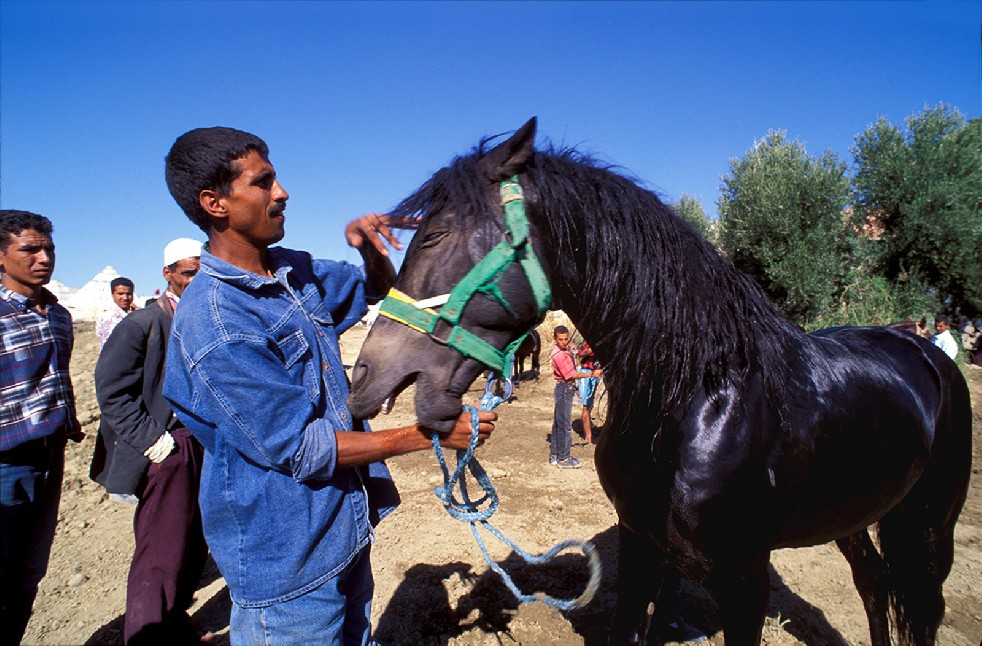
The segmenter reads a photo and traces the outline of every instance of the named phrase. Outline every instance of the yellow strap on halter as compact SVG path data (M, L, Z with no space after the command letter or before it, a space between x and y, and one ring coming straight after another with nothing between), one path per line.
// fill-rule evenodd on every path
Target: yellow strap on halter
M390 290L387 297L399 302L415 307L433 315L438 316L437 312L428 308L418 308L417 302L410 296L393 287ZM415 330L428 335L432 331L423 328L409 320L389 311L383 306L379 311L379 315L386 317L403 324Z

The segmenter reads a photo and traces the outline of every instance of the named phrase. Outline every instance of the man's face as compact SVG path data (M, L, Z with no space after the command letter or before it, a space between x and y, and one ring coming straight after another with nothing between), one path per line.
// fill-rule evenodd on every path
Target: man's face
M55 265L55 246L50 237L33 229L26 229L18 234L10 236L9 243L5 251L0 251L0 282L9 289L28 297L36 296L38 289L50 281Z
M935 321L935 328L938 333L942 333L949 328L948 322L940 321Z
M172 270L170 267L164 267L163 272L164 277L168 284L170 291L176 296L180 297L200 268L200 257L181 259L175 263Z
M112 296L115 303L122 309L128 311L132 305L134 297L134 292L133 288L125 285L117 285L112 292Z
M263 249L281 240L285 234L283 213L289 196L277 180L273 166L254 151L250 151L247 155L232 162L241 174L232 182L230 194L219 199L227 208L229 229L236 234L236 237L256 248Z
M561 350L565 350L569 344L569 333L560 333L555 335L554 339L557 347Z

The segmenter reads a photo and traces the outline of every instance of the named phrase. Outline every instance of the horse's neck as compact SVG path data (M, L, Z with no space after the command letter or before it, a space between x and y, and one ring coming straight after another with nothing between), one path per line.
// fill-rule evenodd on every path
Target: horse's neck
M552 284L554 300L595 350L599 359L609 370L608 377L623 389L624 400L631 407L655 407L664 412L687 400L688 393L706 383L720 384L749 368L754 360L779 375L787 361L785 346L798 335L758 287L726 261L710 245L652 197L633 200L637 213L590 213L574 208L540 217L553 220L534 223L542 235L538 244Z

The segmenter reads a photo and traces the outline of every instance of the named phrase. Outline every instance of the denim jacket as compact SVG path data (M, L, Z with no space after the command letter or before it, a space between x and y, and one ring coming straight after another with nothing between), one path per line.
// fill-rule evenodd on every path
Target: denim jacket
M184 293L174 319L168 351L164 392L178 416L206 450L199 497L206 540L236 603L243 607L262 607L301 596L340 572L373 537L372 525L394 509L399 497L383 462L361 469L337 468L336 431L370 431L366 422L352 418L346 406L349 388L338 345L338 335L358 321L367 309L363 270L347 263L313 259L306 253L280 248L269 249L273 279L244 271L210 254L206 247L201 256L201 270Z

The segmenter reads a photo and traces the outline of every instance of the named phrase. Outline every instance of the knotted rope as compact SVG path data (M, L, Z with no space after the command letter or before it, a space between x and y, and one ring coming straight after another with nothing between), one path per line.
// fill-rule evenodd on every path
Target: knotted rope
M444 485L435 489L436 496L440 498L451 517L469 523L473 534L489 567L500 575L508 588L521 603L538 600L562 612L587 605L596 594L600 582L601 570L599 555L594 545L590 541L565 540L557 544L541 555L530 554L518 546L488 521L499 505L498 495L487 474L474 455L479 439L479 410L492 410L511 396L511 379L505 381L504 397L493 395L493 379L489 378L485 392L480 401L479 408L467 405L462 408L470 413L472 432L467 450L456 451L457 463L452 473L448 468L437 432L433 434L434 449L444 477ZM588 559L590 572L589 582L581 595L572 599L559 599L543 593L525 594L520 590L506 571L491 558L479 531L478 526L483 527L530 564L541 565L555 559L558 554L568 549L579 548ZM472 502L467 491L465 475L468 469L485 494L478 500ZM460 488L460 501L454 494L454 487Z

